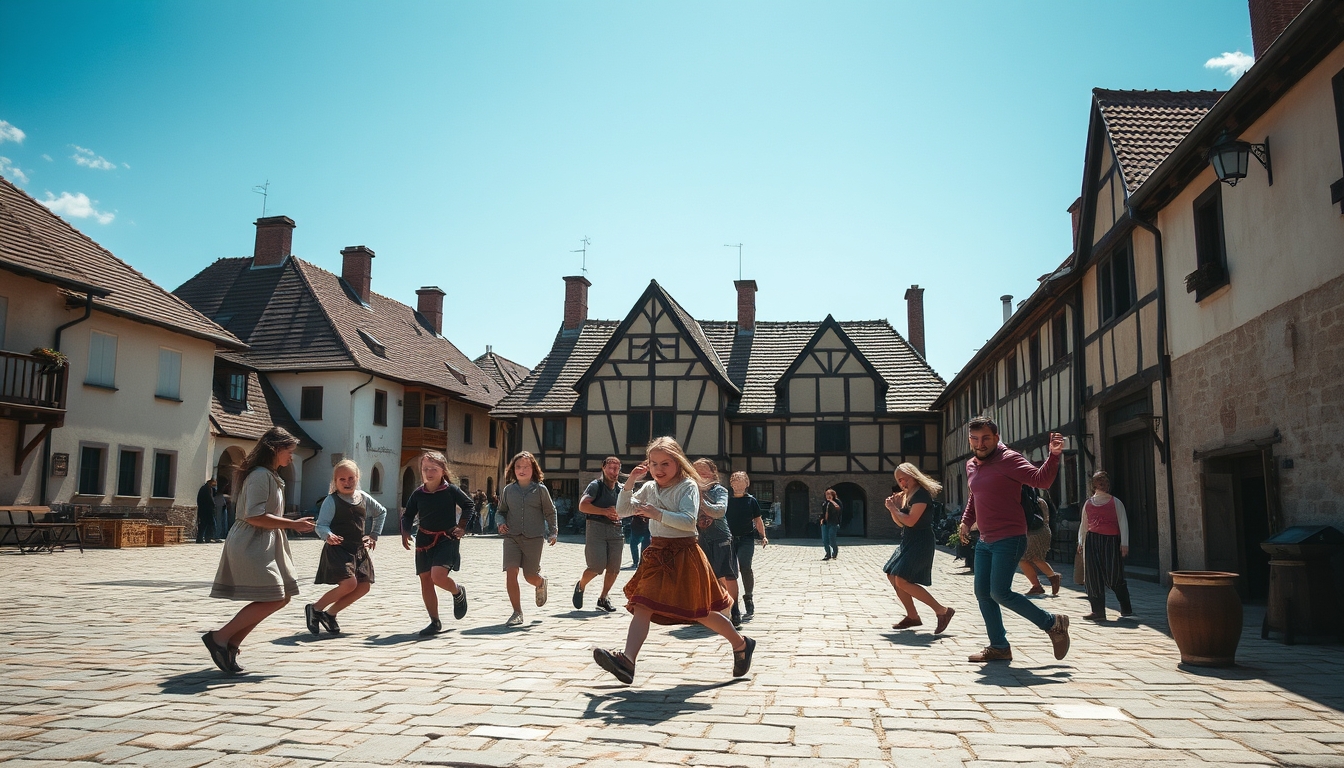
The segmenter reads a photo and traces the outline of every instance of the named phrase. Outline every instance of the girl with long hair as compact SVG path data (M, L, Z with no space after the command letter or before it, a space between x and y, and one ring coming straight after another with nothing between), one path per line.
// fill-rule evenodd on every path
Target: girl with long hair
M453 617L459 620L465 616L468 607L465 588L454 581L449 574L461 568L460 541L476 515L474 504L466 492L449 481L447 459L441 452L427 451L421 455L419 463L422 483L411 495L402 514L401 530L403 547L411 550L414 535L416 571L420 581L422 598L431 622L419 632L419 636L431 636L442 631L442 624L439 617L437 589L443 589L453 596Z
M503 536L503 568L506 574L506 588L513 611L505 626L515 627L524 625L518 576L520 569L526 581L535 588L535 604L541 608L548 599L547 580L541 576L540 567L544 540L553 546L558 539L558 527L555 507L549 492L543 482L544 476L534 456L529 451L522 451L513 458L506 474L506 485L500 492L498 532Z
M726 518L729 495L727 489L720 484L718 466L709 458L699 458L692 463L702 482L699 513L697 519L699 545L711 567L713 573L732 601L730 618L735 628L740 628L741 612L739 606L738 573L737 562L733 556L732 537Z
M730 620L721 613L732 605L731 599L716 579L696 540L696 522L700 507L700 494L704 483L678 443L670 437L658 437L646 447L646 460L633 469L618 499L617 510L619 517L641 516L648 519L653 538L636 571L624 588L628 600L627 609L633 614L623 652L594 648L594 657L599 666L627 685L633 681L637 656L648 635L650 624L700 624L725 638L733 649L733 677L741 677L749 671L756 641L737 632ZM653 478L635 490L635 486L647 477Z
M940 604L924 587L931 585L931 575L936 543L932 528L933 500L942 490L941 484L926 475L911 463L901 463L893 473L901 492L888 497L884 502L894 522L905 529L900 546L883 568L907 613L900 622L893 625L893 629L905 629L923 625L915 606L915 600L925 603L935 612L937 619L935 634L944 632L954 614L954 609Z
M354 460L344 459L334 466L328 495L321 505L316 523L317 534L324 542L314 583L336 585L317 601L305 606L305 619L308 630L316 636L324 626L331 633L340 633L337 614L368 593L374 581L374 568L370 553L374 550L387 513L385 507L360 489L360 469Z
M285 606L298 591L296 574L286 535L287 529L303 533L314 530L315 524L311 516L292 520L284 517L285 484L277 472L290 464L300 441L282 428L273 427L264 434L239 467L234 480L236 522L228 533L211 591L211 597L249 602L221 629L204 632L202 640L216 666L225 672L238 673L244 671L237 661L242 642L261 621Z

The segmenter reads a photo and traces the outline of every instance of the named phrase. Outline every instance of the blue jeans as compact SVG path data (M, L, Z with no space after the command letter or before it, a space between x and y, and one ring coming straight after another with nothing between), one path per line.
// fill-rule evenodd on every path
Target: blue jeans
M839 525L822 525L821 537L826 556L834 558L838 556L838 547L837 542Z
M637 568L640 562L643 550L647 548L651 542L651 534L647 532L641 533L635 533L631 532L629 543L633 563Z
M1001 606L1013 611L1044 630L1048 630L1053 626L1055 618L1023 595L1012 591L1012 583L1022 556L1027 548L1027 536L1014 536L988 543L981 537L975 548L974 590L985 625L991 647L1005 649L1010 647L1003 624Z

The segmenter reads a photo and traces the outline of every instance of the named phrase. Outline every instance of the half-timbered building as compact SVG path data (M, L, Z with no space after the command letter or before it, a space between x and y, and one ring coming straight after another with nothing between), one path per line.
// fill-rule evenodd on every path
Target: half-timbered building
M945 385L917 350L886 321L756 322L754 281L738 281L738 321L697 321L654 280L622 321L587 320L587 280L580 276L566 278L565 318L549 355L492 412L493 417L515 421L516 447L536 453L561 508L575 508L581 485L599 474L602 459L611 454L635 464L651 437L674 435L693 457L711 457L726 471L748 470L754 494L767 506L777 505L784 535L806 536L825 489L835 487L845 509L842 535L890 535L895 529L880 502L891 493L893 469L906 460L933 472L939 468L938 416L929 407ZM922 291L915 286L907 296L919 325L913 333L922 345Z

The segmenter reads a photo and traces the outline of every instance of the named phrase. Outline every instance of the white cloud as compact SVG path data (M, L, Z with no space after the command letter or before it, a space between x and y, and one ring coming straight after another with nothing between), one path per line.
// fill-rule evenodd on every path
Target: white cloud
M20 129L4 120L0 120L0 143L7 141L11 141L21 144L27 135Z
M46 200L38 201L58 215L74 218L92 218L101 224L109 224L115 219L115 213L96 210L97 201L91 201L85 193L72 194L63 191L58 198L48 191Z
M9 158L0 156L0 174L17 180L21 183L27 183L29 179L28 175L21 169L13 164Z
M1238 50L1234 52L1225 52L1218 57L1212 58L1205 62L1204 67L1210 69L1222 69L1229 77L1238 78L1254 64L1254 58Z
M49 162L53 162L53 158L48 154L42 153L41 158Z
M92 150L75 145L71 145L77 153L71 156L78 165L100 170L108 170L115 169L116 165L107 159L97 155Z

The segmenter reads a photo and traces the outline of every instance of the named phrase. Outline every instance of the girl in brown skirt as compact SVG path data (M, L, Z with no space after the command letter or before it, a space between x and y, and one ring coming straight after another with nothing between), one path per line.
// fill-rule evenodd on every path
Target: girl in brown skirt
M701 624L730 641L734 659L733 676L742 677L749 671L756 641L739 634L722 612L732 605L731 599L719 583L697 543L696 520L700 505L701 480L679 444L670 437L659 437L646 447L646 461L633 469L618 499L617 512L620 517L640 516L649 519L652 541L624 590L628 600L627 609L633 614L623 652L594 648L595 661L624 684L632 683L638 654L647 637L650 624ZM650 475L652 480L635 490L636 485Z
M374 549L386 515L386 509L378 502L359 489L360 471L355 461L344 459L335 465L328 497L322 502L316 524L317 536L326 542L321 553L315 583L337 585L315 602L305 606L306 627L316 636L324 626L331 633L341 632L336 615L366 594L374 582L374 570L370 552Z

